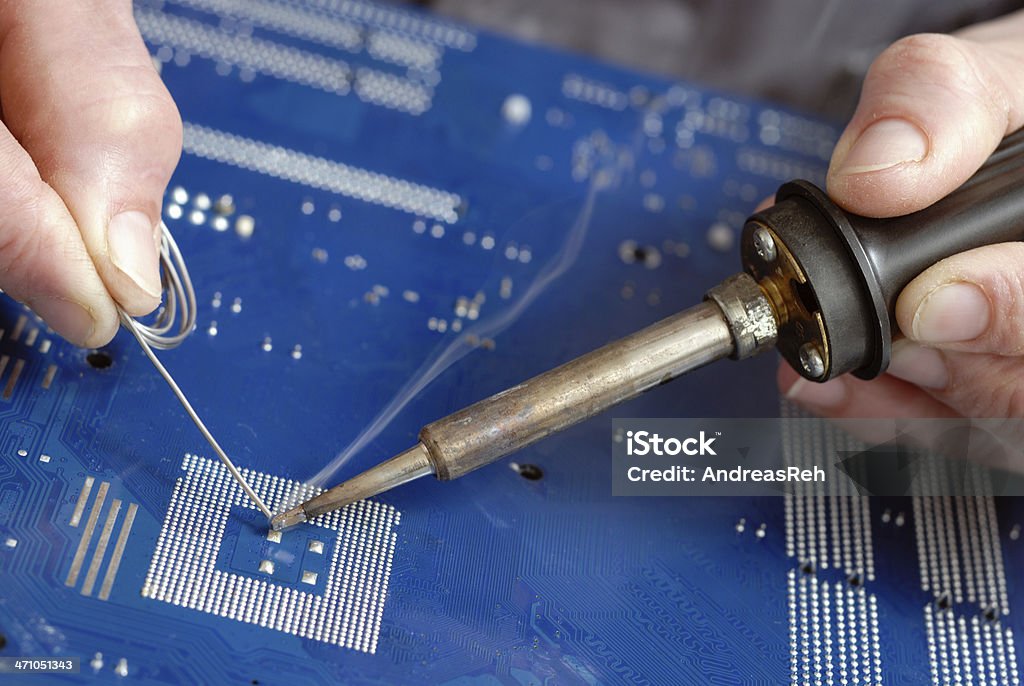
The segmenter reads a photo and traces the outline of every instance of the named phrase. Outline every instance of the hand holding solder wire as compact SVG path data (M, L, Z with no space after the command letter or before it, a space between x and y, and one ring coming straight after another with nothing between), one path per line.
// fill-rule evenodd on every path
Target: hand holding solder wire
M858 214L877 217L902 215L927 207L956 188L977 170L1003 137L1024 125L1024 11L972 27L953 35L917 35L897 42L877 58L866 77L858 107L834 152L828 178L828 193L838 204ZM867 383L848 375L818 385L801 379L784 363L779 374L780 387L795 401L829 417L1024 417L1024 243L1007 243L979 248L945 259L920 275L903 290L897 305L897 320L906 338L895 343L888 373Z
M88 0L77 2L0 2L0 97L3 121L0 136L0 289L29 306L67 340L84 347L98 347L110 341L118 327L117 304L132 316L147 314L160 303L161 285L158 264L162 195L181 152L181 121L133 21L132 3L126 1Z
M0 289L27 304L57 332L76 345L96 348L112 340L119 322L131 332L214 451L261 512L272 515L208 431L176 383L152 351L179 346L194 329L196 304L189 273L169 231L160 219L164 190L181 154L182 126L176 107L158 75L133 19L132 3L90 0L72 3L26 2L0 4L0 97L4 127L0 127L0 257ZM164 300L159 312L145 324L132 318L153 311Z

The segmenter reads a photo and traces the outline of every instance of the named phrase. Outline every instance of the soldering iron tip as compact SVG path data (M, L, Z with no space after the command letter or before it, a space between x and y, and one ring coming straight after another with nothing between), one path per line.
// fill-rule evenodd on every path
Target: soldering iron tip
M417 445L382 463L314 497L295 508L272 518L271 525L274 530L281 530L378 494L389 489L434 472L426 447L421 442Z
M298 506L287 511L276 515L271 520L271 528L275 531L281 531L292 527L307 521L306 513L302 507Z

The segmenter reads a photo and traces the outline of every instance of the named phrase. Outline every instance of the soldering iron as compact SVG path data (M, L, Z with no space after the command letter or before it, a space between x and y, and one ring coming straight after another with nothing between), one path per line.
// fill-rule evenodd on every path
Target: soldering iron
M274 530L285 529L430 473L442 480L455 479L696 368L723 358L744 359L774 347L803 378L820 383L849 372L862 379L873 379L888 368L894 337L899 335L894 309L900 292L918 274L946 257L984 245L1024 240L1024 130L1007 137L977 173L949 196L918 212L889 219L868 218L845 212L810 182L796 180L779 187L775 204L746 220L740 243L743 270L708 291L703 303L422 427L417 445L271 520Z

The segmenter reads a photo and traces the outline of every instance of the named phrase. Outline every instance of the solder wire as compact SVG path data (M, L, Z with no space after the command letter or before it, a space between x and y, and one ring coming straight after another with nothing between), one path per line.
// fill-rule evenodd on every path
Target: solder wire
M189 416L220 460L245 493L268 519L272 518L273 513L255 492L209 431L173 378L155 355L153 348L164 350L175 348L185 340L195 327L197 305L194 289L184 260L166 224L161 221L160 228L162 233L160 255L165 302L151 324L144 324L129 316L118 306L120 322L138 341L148 359L167 383ZM175 332L175 320L178 324Z

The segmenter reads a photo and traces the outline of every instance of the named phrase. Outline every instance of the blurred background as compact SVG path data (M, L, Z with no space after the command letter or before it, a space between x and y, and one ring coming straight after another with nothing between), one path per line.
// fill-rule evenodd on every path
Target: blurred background
M897 38L913 33L950 31L1024 7L1020 0L768 0L759 2L752 0L421 0L408 2L448 16L528 41L562 47L640 70L651 71L742 94L768 99L840 120L852 113L863 76L874 57Z

